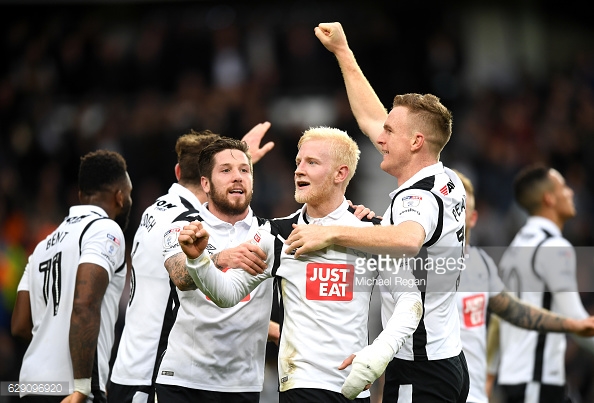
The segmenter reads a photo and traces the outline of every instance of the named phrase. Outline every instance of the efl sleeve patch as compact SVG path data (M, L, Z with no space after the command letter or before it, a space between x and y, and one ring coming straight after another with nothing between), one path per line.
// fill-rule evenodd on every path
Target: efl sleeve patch
M166 231L163 238L163 249L168 250L176 247L179 246L178 239L179 234L182 228L178 227L174 227Z
M105 249L106 253L110 256L112 256L116 255L120 247L121 242L120 241L117 237L109 233L107 233L107 240L105 244Z

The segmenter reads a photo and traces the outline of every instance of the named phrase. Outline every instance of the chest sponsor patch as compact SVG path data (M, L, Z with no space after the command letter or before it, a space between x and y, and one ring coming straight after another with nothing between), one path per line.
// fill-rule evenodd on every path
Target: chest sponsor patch
M404 196L402 199L403 207L407 208L416 207L419 205L422 200L422 196L417 196L414 195L410 196Z
M175 247L178 245L178 237L181 230L181 228L177 227L173 228L172 228L165 232L163 239L163 248L167 249Z
M349 264L308 263L306 269L306 297L308 300L331 301L351 301L353 297L354 266Z
M464 319L464 323L466 327L474 327L481 326L485 324L485 294L478 294L463 298L462 305Z

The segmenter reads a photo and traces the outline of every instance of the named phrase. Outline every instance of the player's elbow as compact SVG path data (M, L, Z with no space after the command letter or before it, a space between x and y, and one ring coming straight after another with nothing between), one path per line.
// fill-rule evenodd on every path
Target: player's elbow
M197 289L197 287L194 283L182 282L176 282L178 283L174 283L179 290L182 291L192 291Z
M234 306L237 304L232 301L224 299L216 298L211 298L211 299L218 307L223 308L229 308Z
M32 338L32 324L24 323L27 321L15 319L13 316L11 323L11 333L13 337L27 341L30 341Z

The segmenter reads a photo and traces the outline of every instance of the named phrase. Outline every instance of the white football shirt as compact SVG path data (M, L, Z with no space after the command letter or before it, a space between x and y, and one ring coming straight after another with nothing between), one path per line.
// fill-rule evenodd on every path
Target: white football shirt
M297 388L312 388L340 392L350 370L337 370L342 361L368 344L368 317L371 294L374 283L383 282L377 271L368 269L365 263L372 255L350 248L334 245L296 258L283 252L286 247L283 241L292 231L291 223L317 225L343 225L357 227L368 226L373 224L358 220L350 211L345 199L336 210L324 218L312 219L307 216L307 206L287 218L274 220L260 229L254 240L268 255L268 267L263 274L252 276L242 270L231 270L223 276L208 260L195 259L198 265L190 267L198 286L205 290L223 306L231 306L262 282L274 276L280 283L281 304L284 312L279 349L278 367L280 392ZM378 338L385 340L397 351L404 341L414 330L417 322L410 310L415 306L420 309L420 295L415 286L383 284L391 290L391 296L400 302L393 319ZM357 397L368 397L370 392L364 391Z
M488 305L489 299L499 294L504 290L504 286L497 272L497 267L490 256L482 249L471 246L466 249L465 269L461 271L460 285L456 297L461 329L461 335L462 346L468 365L470 380L470 390L468 395L467 402L478 403L488 403L485 389L486 385L487 363L486 338L487 338L486 325Z
M104 210L90 204L70 207L69 214L55 230L37 245L29 259L23 276L19 283L18 291L29 291L33 324L33 338L24 356L18 382L38 382L43 381L70 382L70 390L64 390L65 394L73 393L73 372L69 344L69 332L78 265L85 263L91 263L103 267L109 275L109 282L101 306L101 320L97 346L97 360L94 364L97 376L92 378L92 385L104 392L109 370L109 361L114 340L114 329L119 310L119 303L124 286L126 273L125 267L125 243L122 231L114 221L108 218Z
M167 343L167 339L179 307L179 302L175 286L170 281L164 262L162 251L163 235L171 227L171 223L181 214L199 211L203 207L194 194L186 188L176 183L170 187L167 194L160 197L143 212L140 224L135 234L131 250L132 259L130 297L126 308L125 323L111 377L112 381L118 384L132 386L151 385L154 372Z
M557 300L560 294L568 292L575 293L577 289L575 272L576 261L575 252L571 244L563 238L560 229L551 221L542 217L530 217L527 222L520 230L500 260L499 268L506 287L524 301L533 305L572 316L576 316L577 308L573 314L562 311ZM500 362L498 380L501 385L510 385L533 382L555 385L565 385L565 362L566 335L558 333L541 333L523 329L501 320L500 327Z
M195 389L224 392L260 392L263 387L266 343L272 305L272 281L268 281L243 299L237 306L230 308L219 308L200 290L178 291L180 305L175 323L170 333L168 345L158 372L157 383L180 386ZM206 207L200 211L200 217L210 236L207 252L213 254L238 245L253 237L256 233L261 219L253 215L251 207L246 218L232 225L219 219L210 213ZM165 260L178 253L183 253L177 241L178 233L189 220L174 222L162 235L162 249Z
M415 277L422 283L423 316L414 334L397 353L395 357L406 360L437 360L458 356L461 351L460 328L455 296L463 263L463 253L465 222L465 202L466 194L462 183L457 175L439 162L421 170L390 194L392 201L383 217L382 225L397 225L403 222L412 221L419 223L425 230L426 238L420 253L415 261ZM382 321L384 325L392 315L394 303L389 293L382 293Z

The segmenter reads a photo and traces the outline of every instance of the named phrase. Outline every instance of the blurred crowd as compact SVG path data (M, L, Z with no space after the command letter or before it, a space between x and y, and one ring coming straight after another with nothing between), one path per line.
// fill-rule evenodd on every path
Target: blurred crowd
M0 5L0 295L0 380L16 380L24 347L10 337L9 323L17 285L28 256L37 242L54 229L67 213L68 206L77 203L77 172L80 155L102 147L123 153L134 185L132 218L126 236L132 238L142 211L174 181L175 140L190 129L205 130L239 138L258 122L269 121L273 124L265 139L276 142L276 148L255 167L254 211L264 217L279 217L295 211L292 180L297 139L306 127L321 125L340 127L361 143L367 142L353 119L336 61L315 38L313 29L320 21L341 21L361 67L387 108L396 93L433 92L454 112L454 134L441 159L469 176L476 185L479 220L472 242L480 246L505 246L526 218L514 203L511 182L520 168L538 160L559 169L574 191L578 217L567 224L565 235L576 247L594 244L594 60L592 27L563 13L553 14L544 9L506 11L493 6L481 9L459 2L431 6L387 4L377 1L345 3L317 2L192 3L183 2L73 5L17 4ZM368 175L352 181L347 197L356 202L366 202L382 215L392 183L378 193ZM592 359L569 349L569 383L582 390L585 401L594 401L591 384ZM360 171L379 172L366 147L360 165ZM593 294L583 294L584 300L594 314Z

